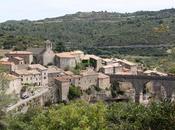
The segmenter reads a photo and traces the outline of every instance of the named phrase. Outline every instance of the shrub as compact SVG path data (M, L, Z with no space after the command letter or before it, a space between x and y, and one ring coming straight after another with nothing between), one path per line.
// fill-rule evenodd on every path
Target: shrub
M80 98L81 94L81 92L80 88L72 85L71 87L70 85L68 97L70 101L71 100L75 99Z

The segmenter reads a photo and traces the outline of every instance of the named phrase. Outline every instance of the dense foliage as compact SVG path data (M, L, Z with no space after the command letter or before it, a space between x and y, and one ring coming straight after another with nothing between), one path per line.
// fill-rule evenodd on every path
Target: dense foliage
M14 102L15 100L15 98L11 95L7 95L5 94L7 87L8 82L9 84L8 80L7 76L8 76L5 72L7 71L4 67L0 65L0 130L4 129L6 125L6 124L4 120L5 116L5 112L3 110L4 106L10 105L9 104Z
M71 100L75 99L80 98L81 94L81 92L80 88L73 85L71 85L69 89L68 97L70 101Z
M153 103L146 107L142 105L131 103L114 103L108 106L102 103L90 104L86 103L82 101L78 101L65 105L61 104L48 108L43 109L31 110L25 114L14 115L9 117L9 125L8 130L156 130L175 130L175 104L166 102L160 103Z
M47 39L51 40L54 44L54 51L61 52L67 50L80 49L88 53L92 54L96 54L105 57L115 57L122 58L128 56L138 56L136 57L128 57L128 60L139 61L138 63L143 63L146 68L160 68L161 71L171 72L175 73L174 69L175 63L175 59L170 57L171 54L166 51L174 47L175 45L175 25L174 27L175 19L175 9L166 9L168 10L154 11L143 11L132 13L126 13L92 12L78 12L78 13L55 18L48 18L43 20L35 21L21 20L23 21L8 21L4 23L0 23L0 48L12 49L19 50L24 50L30 47L38 47L43 46L43 42ZM79 74L79 68L74 72Z
M53 18L36 21L30 21L26 20L20 21L9 21L0 24L0 46L3 46L5 48L12 48L14 45L16 50L23 49L29 46L37 46L42 45L43 39L49 39L55 43L56 51L61 51L65 50L65 46L68 49L82 49L86 51L101 54L107 53L114 54L126 53L129 54L133 53L134 54L138 53L151 55L151 54L164 55L166 48L163 49L159 48L154 51L151 51L155 48L147 49L141 49L136 52L131 49L124 48L118 49L112 49L112 52L106 51L106 46L113 46L136 45L174 45L175 41L174 32L175 34L175 28L174 24L175 20L175 9L171 9L154 12L146 12L126 13L124 14L120 13L98 12L91 12L87 13L79 12L75 14L70 15L66 15L62 17Z

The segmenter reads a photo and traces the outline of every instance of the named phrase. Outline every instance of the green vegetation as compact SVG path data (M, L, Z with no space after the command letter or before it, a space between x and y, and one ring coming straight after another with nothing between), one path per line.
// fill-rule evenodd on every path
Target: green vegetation
M39 38L25 35L16 35L8 33L2 33L1 31L0 36L0 47L6 49L22 50L24 50L30 47L37 47L43 45L43 40Z
M154 103L146 107L144 107L144 106L132 103L126 104L124 103L114 104L109 107L108 114L108 119L110 124L111 130L115 129L116 130L164 130L171 130L175 129L175 125L172 123L175 121L173 115L175 114L174 109L175 111L175 105L167 102L162 102L164 103Z
M89 64L87 63L80 62L82 63L77 63L75 67L76 68L71 69L71 70L75 75L79 75L81 71L81 70L85 70L87 66L88 68Z
M175 22L175 9L166 9L168 10L154 11L143 11L132 13L120 13L98 12L79 12L75 14L70 15L66 15L62 17L52 18L36 21L30 21L26 20L20 21L8 21L4 23L0 23L0 48L12 49L19 50L23 50L29 47L38 47L43 46L43 42L47 39L51 40L54 44L54 50L58 52L67 51L75 49L81 49L87 53L94 54L106 57L115 57L138 56L139 58L128 58L130 60L137 61L144 64L146 68L157 68L164 71L169 72L174 72L172 67L174 67L175 59L168 57L172 55L166 51L172 49L175 44L175 36L174 38L175 28L174 24ZM168 66L164 63L162 63L163 60L167 62L172 62ZM79 68L74 72L79 74ZM149 44L153 47L148 47ZM137 46L141 44L141 47ZM143 58L139 57L142 56Z
M8 117L9 123L8 130L156 130L175 130L175 107L174 103L165 102L159 103L153 103L146 107L142 105L138 104L130 103L114 103L108 106L102 103L102 102L94 104L89 104L82 101L76 101L66 105L61 104L53 106L49 108L32 110L25 114L21 114L13 115Z
M63 43L64 42L58 42L55 46L55 51L58 52L62 52L66 51L66 49Z
M132 13L126 13L124 14L120 13L98 12L91 12L87 13L79 12L75 14L70 15L66 15L62 17L53 18L36 21L30 21L26 20L20 21L9 21L0 24L0 47L4 46L6 48L11 48L14 46L16 50L24 49L31 46L41 46L44 39L49 39L55 43L55 50L59 52L64 50L80 49L90 52L94 51L95 54L100 53L107 53L118 54L122 53L126 54L127 49L113 49L109 51L102 49L108 46L115 46L138 45L174 45L175 41L174 35L175 31L174 23L175 21L175 9L170 9L168 10L164 10L153 12L144 12L144 11ZM136 51L145 54L155 55L154 51L145 48L144 52L141 50ZM156 48L156 52L160 52L156 55L164 55L166 49ZM129 50L127 54L134 53L135 51Z
M79 87L75 86L72 85L71 87L70 85L69 92L68 96L69 100L77 99L80 98L81 94L81 91Z
M4 106L10 105L9 104L14 102L15 100L15 98L10 95L6 95L5 93L7 88L6 87L8 83L8 79L7 76L9 76L5 73L6 71L6 69L4 67L0 66L0 130L1 130L5 129L6 123L4 120L5 116L5 112L3 110Z

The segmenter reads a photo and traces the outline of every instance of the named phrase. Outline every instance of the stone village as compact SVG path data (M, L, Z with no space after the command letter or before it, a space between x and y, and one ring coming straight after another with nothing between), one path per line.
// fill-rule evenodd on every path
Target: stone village
M22 110L31 103L37 104L44 105L49 101L52 103L63 102L69 101L68 95L70 86L79 87L82 93L81 98L88 101L99 100L104 100L108 99L112 97L111 90L111 86L115 83L114 76L120 77L118 79L124 83L119 82L119 86L127 90L125 95L134 101L145 103L149 102L149 97L148 93L145 97L144 93L146 90L144 87L137 92L137 86L134 91L134 82L127 83L127 79L129 78L128 82L129 81L135 79L138 85L142 79L140 78L144 76L144 84L148 83L146 79L151 78L155 79L151 82L149 82L153 86L157 86L158 90L152 90L152 94L157 96L159 92L163 95L168 97L168 91L172 91L169 89L163 88L162 85L166 81L170 87L174 88L175 82L174 76L170 76L167 74L153 70L149 70L143 71L142 66L135 63L130 62L124 59L110 58L102 58L98 56L91 54L85 54L82 51L78 50L67 52L55 53L52 49L52 43L48 40L46 40L44 48L30 48L25 51L13 51L6 53L4 57L0 61L0 65L4 66L8 71L9 73L5 74L8 80L8 88L5 94L15 94L19 99L16 104L7 107L7 111L16 110ZM81 69L75 73L74 69L80 64L84 63L85 69ZM95 88L90 92L92 93L87 94L91 88ZM169 97L173 98L173 93L171 93ZM138 89L142 85L140 83ZM159 82L154 82L157 80Z

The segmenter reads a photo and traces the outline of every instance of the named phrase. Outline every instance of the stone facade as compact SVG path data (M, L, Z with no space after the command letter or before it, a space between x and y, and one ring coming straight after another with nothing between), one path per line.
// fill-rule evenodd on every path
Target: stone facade
M62 69L66 69L73 68L76 66L76 60L74 56L66 56L56 55L55 58L55 65L60 68Z
M109 89L111 85L110 82L110 77L104 74L100 73L98 75L98 79L97 86L102 89Z
M19 57L11 57L9 61L14 63L16 65L21 64L25 64L25 62L23 58Z
M2 66L5 70L10 72L15 70L16 67L14 63L13 62L5 61L0 61L0 66Z
M12 73L18 77L22 78L21 79L22 84L33 84L37 86L41 86L43 87L48 85L48 77L47 68L46 68L43 66L39 64L34 64L32 65L28 65L23 68L22 67L18 67L21 69L17 69L13 72Z
M102 66L102 58L99 57L94 55L89 55L90 59L90 63L93 68L94 66L95 71L99 71Z
M137 74L138 67L137 64L130 62L124 59L125 60L118 60L118 64L119 62L122 66L122 67L127 69L128 70L128 74L134 75L138 75Z
M4 55L9 58L9 61L13 61L16 57L16 60L19 59L19 58L24 60L24 64L31 64L33 61L33 56L32 52L26 51L14 51L10 52Z
M7 74L6 74L5 78L6 78L8 82L7 81L8 86L7 84L8 87L6 91L6 94L14 94L19 95L22 87L21 80L20 78L13 75Z
M48 78L49 84L54 81L54 79L60 76L65 74L65 72L61 69L55 66L48 66Z
M111 64L103 66L100 70L102 72L106 74L119 74L123 72L123 68L120 64L116 63L112 64Z
M53 49L52 47L52 43L48 40L44 42L45 46L44 48L29 48L28 51L31 51L33 53L34 61L35 64L40 64L46 66L49 64L54 64L54 60L55 54L52 49Z
M55 79L55 83L57 88L58 96L58 101L67 101L68 100L68 96L70 84L70 81L71 77L67 76L61 76L63 77L58 77Z
M98 73L92 70L92 69L88 69L86 70L81 72L80 75L81 76L80 81L78 86L83 90L87 90L89 88L93 86L96 86L97 84L98 77Z
M73 51L71 52L67 52L57 53L55 57L55 65L60 68L64 69L69 68L73 68L77 65L76 64L80 63L82 58L83 58L84 54L82 51Z

